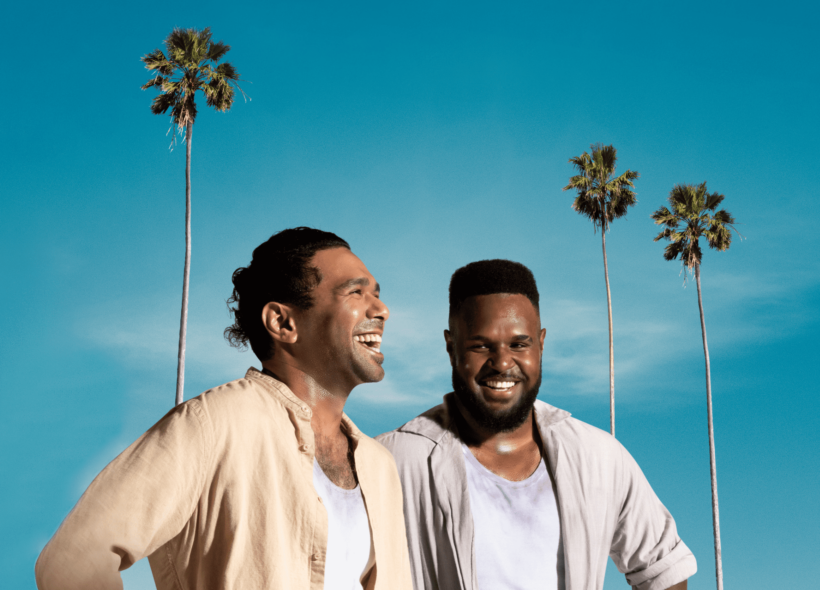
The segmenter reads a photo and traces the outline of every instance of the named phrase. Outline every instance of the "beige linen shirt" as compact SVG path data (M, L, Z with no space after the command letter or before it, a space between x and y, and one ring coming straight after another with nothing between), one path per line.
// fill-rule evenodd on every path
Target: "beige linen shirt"
M548 471L553 480L561 527L558 569L558 590L602 590L607 556L611 557L630 585L639 590L663 590L692 576L697 568L694 556L678 536L673 518L657 498L634 459L610 434L570 417L569 413L537 400L534 410ZM452 394L447 394L445 403L430 410L396 430L377 437L394 455L402 484L413 582L416 590L478 590L473 519L471 514L464 456L456 427L452 420Z
M106 467L92 483L38 558L35 575L40 590L86 590L123 588L119 572L147 555L159 590L200 590L323 589L327 540L327 514L313 486L314 435L310 424L312 411L282 383L251 368L245 378L222 385L176 407ZM372 534L371 555L361 581L365 590L412 589L402 508L401 488L392 456L382 446L359 431L346 415L341 425L351 439L358 476Z

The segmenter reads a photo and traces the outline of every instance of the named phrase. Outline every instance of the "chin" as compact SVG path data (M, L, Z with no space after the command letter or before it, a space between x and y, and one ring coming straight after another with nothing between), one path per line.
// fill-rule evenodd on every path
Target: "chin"
M454 392L461 403L478 425L487 430L494 433L507 432L514 430L523 424L529 415L534 405L541 383L540 372L537 380L534 385L525 391L505 409L497 410L488 405L481 395L468 387L457 371L453 368L452 377Z
M353 372L361 383L374 383L383 380L385 373L380 361L378 363L375 359L355 360L352 365Z

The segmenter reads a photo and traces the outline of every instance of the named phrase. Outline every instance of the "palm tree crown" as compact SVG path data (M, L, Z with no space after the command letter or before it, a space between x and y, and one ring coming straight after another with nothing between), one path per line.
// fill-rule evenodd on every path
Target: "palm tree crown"
M716 210L725 197L717 192L709 194L707 190L706 181L698 185L681 184L674 186L668 198L669 208L662 206L650 216L656 224L666 226L653 240L666 239L670 241L664 252L664 259L671 261L680 256L684 266L691 271L701 263L702 251L698 243L701 236L707 239L708 245L715 250L724 251L728 249L732 241L731 229L734 229L735 220L727 210Z
M605 146L599 143L591 146L591 154L586 152L569 160L580 174L572 177L563 191L574 189L578 194L572 204L572 208L592 221L596 230L599 226L605 232L613 220L626 215L628 207L635 205L637 201L634 191L633 181L639 177L639 172L628 170L619 176L613 178L617 160L617 150L611 145Z
M239 75L233 65L227 62L217 63L230 49L230 45L212 41L210 27L201 30L175 28L164 41L168 56L158 48L141 58L148 70L155 70L157 75L142 86L143 90L153 87L159 87L162 93L154 98L151 110L154 114L165 114L170 108L173 122L181 130L194 123L197 113L194 94L200 89L205 94L207 105L223 112L230 109L234 100L234 86L241 92Z

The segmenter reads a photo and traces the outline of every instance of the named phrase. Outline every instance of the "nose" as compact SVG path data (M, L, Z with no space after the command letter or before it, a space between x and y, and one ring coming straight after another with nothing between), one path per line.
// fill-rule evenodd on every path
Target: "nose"
M497 371L504 372L513 367L514 363L510 350L504 346L499 346L492 350L488 360L489 364Z
M390 314L389 309L382 300L375 296L371 296L371 304L368 310L368 318L373 319L380 319L385 322L388 319Z

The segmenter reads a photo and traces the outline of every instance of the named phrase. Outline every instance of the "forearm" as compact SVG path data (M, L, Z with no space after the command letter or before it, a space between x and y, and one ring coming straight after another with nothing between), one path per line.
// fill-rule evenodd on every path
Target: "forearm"
M667 590L687 590L687 580L684 580L684 581L669 587Z

